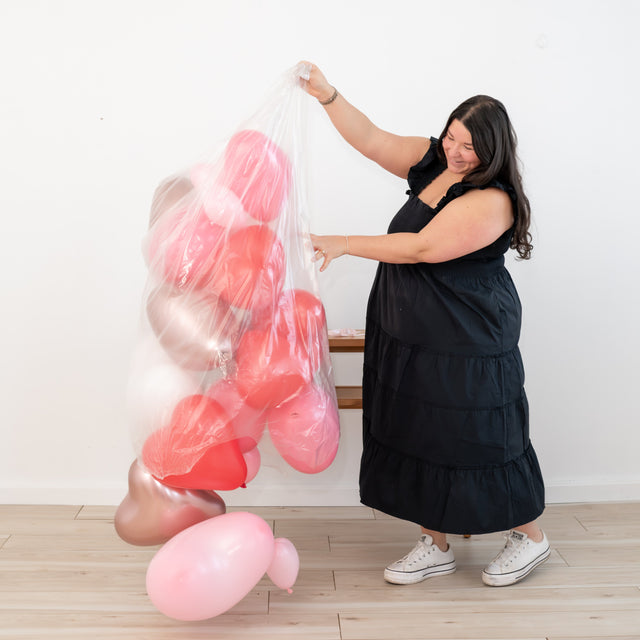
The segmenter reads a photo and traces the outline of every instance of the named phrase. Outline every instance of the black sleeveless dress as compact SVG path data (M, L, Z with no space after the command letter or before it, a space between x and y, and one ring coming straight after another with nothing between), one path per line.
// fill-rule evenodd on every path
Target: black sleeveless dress
M514 229L510 230L489 246L455 260L436 264L379 264L368 303L363 378L363 450L360 473L360 496L363 504L439 532L457 534L478 534L509 529L535 520L544 510L544 486L537 458L529 438L528 406L524 388L524 370L518 345L522 308L513 282L503 263ZM391 222L388 232L419 232L448 203L475 186L459 183L453 185L434 210L418 198L420 191L446 168L437 157L437 140L432 138L428 153L408 174L409 198ZM499 187L515 198L512 187L496 182L486 186Z

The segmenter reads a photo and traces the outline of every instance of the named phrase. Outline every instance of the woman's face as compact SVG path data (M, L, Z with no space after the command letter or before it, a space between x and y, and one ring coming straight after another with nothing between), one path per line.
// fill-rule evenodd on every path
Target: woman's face
M458 120L454 119L450 124L445 135L442 143L444 152L446 157L448 170L453 173L462 175L466 175L476 168L481 164L479 159L474 150L471 135L467 128Z

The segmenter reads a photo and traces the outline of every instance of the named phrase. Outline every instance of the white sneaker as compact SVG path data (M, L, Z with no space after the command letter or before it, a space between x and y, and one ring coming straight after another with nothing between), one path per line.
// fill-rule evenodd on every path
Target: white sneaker
M542 541L537 543L532 540L524 533L513 530L504 534L506 539L505 547L487 567L482 571L482 581L489 586L504 586L513 584L523 579L537 567L548 559L550 555L550 547L544 532Z
M441 551L434 543L431 536L423 534L411 552L399 560L386 567L383 578L388 582L395 584L414 584L433 576L450 574L456 570L456 566L453 552L450 546L446 552Z

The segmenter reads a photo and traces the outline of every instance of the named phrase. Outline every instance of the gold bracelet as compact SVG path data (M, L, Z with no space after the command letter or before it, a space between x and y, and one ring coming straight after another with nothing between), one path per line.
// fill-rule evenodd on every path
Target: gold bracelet
M319 100L320 104L324 106L325 106L331 103L336 99L338 95L338 91L337 91L334 86L334 92L332 96L328 99L324 101Z
M348 236L345 235L346 245L346 251L347 255L350 255L349 245L349 241Z

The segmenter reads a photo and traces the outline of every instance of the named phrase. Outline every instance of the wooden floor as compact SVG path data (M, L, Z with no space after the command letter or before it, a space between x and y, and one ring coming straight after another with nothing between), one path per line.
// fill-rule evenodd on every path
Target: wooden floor
M202 639L284 640L291 638L308 640L481 639L553 639L640 638L640 503L551 505L541 521L554 549L550 560L524 581L512 587L492 588L482 585L479 572L501 547L501 534L451 538L459 571L412 586L391 586L382 580L383 566L408 552L418 536L416 527L365 508L271 508L249 509L272 524L276 535L292 539L300 554L301 570L292 595L278 589L265 577L245 599L226 613L205 622L185 623L167 618L153 607L145 592L145 572L156 548L134 547L119 540L112 527L114 508L83 506L0 506L0 638L44 640L50 638L94 640L191 640Z

